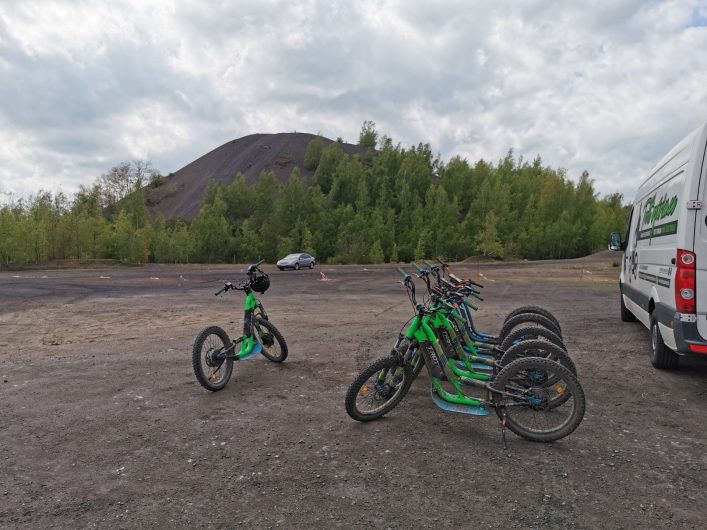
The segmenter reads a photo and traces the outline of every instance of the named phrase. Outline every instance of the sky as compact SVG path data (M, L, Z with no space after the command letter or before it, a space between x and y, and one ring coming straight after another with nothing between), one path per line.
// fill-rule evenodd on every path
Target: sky
M280 1L178 1L122 0L104 1L0 0L0 199L26 197L41 190L73 194L122 161L146 160L166 175L226 142L252 133L307 132L356 143L363 121L375 121L377 131L405 147L424 142L446 162L453 156L497 162L511 149L526 161L541 156L544 165L564 169L573 181L586 169L600 194L620 192L629 201L646 172L680 139L707 120L707 0L656 1L640 0L487 0L425 1L386 0L343 2L313 0Z

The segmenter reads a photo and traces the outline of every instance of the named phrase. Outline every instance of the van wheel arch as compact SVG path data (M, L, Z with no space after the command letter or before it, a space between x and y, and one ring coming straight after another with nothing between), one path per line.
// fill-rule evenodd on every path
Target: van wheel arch
M634 314L627 308L624 302L623 295L623 291L620 286L620 317L622 322L635 322L636 318Z
M650 326L649 330L650 348L650 361L655 368L662 369L673 369L677 367L679 359L678 355L670 349L665 344L661 335L658 322L652 312L653 306L650 313ZM650 304L653 304L652 299Z

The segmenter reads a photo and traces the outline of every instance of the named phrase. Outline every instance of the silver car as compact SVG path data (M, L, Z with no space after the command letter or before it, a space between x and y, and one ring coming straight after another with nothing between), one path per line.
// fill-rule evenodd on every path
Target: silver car
M313 269L316 263L315 258L307 253L295 253L287 256L277 262L277 266L281 271L287 268L291 268L295 270L306 267Z

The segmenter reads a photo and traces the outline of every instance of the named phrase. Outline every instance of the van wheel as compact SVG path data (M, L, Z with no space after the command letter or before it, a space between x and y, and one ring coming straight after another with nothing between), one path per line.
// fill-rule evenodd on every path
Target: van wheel
M620 313L622 322L635 322L636 318L627 308L624 303L622 291L620 289Z
M673 369L677 367L679 358L677 354L668 348L663 341L658 325L657 319L651 315L650 324L651 353L650 358L652 365L659 369Z

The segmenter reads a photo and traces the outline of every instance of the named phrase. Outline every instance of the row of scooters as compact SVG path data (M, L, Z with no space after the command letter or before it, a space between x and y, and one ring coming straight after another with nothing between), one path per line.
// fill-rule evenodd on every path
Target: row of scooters
M430 395L434 404L445 411L486 417L493 412L500 418L504 444L506 427L525 439L538 442L555 441L572 433L582 421L586 406L584 392L577 376L577 369L567 350L559 321L550 311L535 305L522 306L510 312L496 335L479 330L473 317L478 301L483 301L481 284L470 279L463 279L451 272L449 265L439 258L436 263L424 260L425 267L413 262L414 276L424 283L425 289L419 302L414 277L398 267L414 311L413 315L403 327L390 354L374 362L359 373L346 394L345 406L349 416L358 421L370 421L382 417L399 404L423 368L427 367L430 378Z

